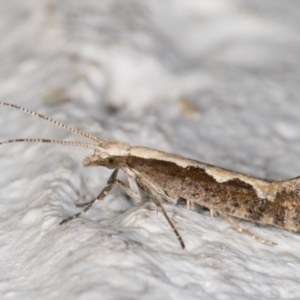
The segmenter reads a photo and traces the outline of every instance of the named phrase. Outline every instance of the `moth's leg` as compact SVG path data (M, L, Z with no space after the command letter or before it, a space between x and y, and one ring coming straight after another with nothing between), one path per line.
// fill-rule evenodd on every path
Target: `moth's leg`
M219 212L218 212L234 229L243 234L244 234L249 237L256 241L257 241L263 244L272 245L277 245L277 243L266 240L263 239L254 235L250 232L245 229L244 229L237 224L234 220L227 215L223 213Z
M166 219L170 225L172 229L177 237L182 248L184 249L185 247L185 245L181 236L176 228L176 227L172 221L167 214L163 205L155 195L148 189L147 188L147 193L151 199L157 206L157 208L160 208Z
M152 201L156 204L158 210L160 208L166 219L177 237L182 248L184 249L185 247L185 245L182 238L179 233L176 227L167 214L165 210L163 205L156 196L152 193L151 188L152 187L149 187L147 183L145 183L142 179L137 177L136 180L137 184L146 192Z
M90 204L91 202L95 200L94 198L93 200L89 201L90 202L81 203L74 205L77 207L84 207Z
M210 209L210 214L211 220L214 216L214 210L212 209Z
M127 185L121 181L117 179L116 182L117 185L128 195L136 201L139 202L141 201L141 195L139 191L138 190L136 191L133 190Z
M127 185L121 181L117 179L116 178L113 184L117 184L125 193L136 201L139 202L141 201L141 196L138 190L137 191L137 192L133 190ZM75 205L78 207L84 207L88 205L92 202L95 200L93 200L92 201L85 203Z
M195 202L188 200L186 200L186 204L187 208L188 209L192 208L190 209L194 210L194 206L195 208L194 203Z
M87 206L80 212L61 221L60 224L61 225L76 218L80 217L80 216L88 211L96 201L98 201L103 200L112 188L116 182L116 178L118 173L119 168L116 168L109 178L107 182L107 184L98 196L98 197L91 201L86 204Z

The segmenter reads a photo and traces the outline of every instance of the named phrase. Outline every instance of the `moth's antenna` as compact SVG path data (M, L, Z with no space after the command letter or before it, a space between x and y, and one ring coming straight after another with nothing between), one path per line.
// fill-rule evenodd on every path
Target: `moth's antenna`
M49 117L45 116L41 114L19 106L12 104L4 102L0 102L0 105L8 106L13 108L18 109L24 112L32 115L35 117L37 117L43 119L52 123L64 129L72 132L79 135L84 136L90 139L95 141L101 145L106 143L106 141L100 139L88 133L64 124Z
M63 141L61 140L43 139L35 139L27 138L25 139L21 138L23 139L18 139L8 140L1 142L0 141L0 145L8 143L22 142L41 143L48 143L66 145L73 146L77 146L91 149L95 150L99 149L96 145L88 143L82 142Z

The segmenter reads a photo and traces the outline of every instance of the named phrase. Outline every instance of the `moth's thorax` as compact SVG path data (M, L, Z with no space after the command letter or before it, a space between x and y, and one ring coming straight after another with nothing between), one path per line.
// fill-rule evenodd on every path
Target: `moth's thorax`
M129 155L131 146L128 143L116 141L112 141L104 144L101 144L101 147L99 147L99 150L95 150L95 155L97 155L101 157L101 158L105 158L109 156L125 156Z

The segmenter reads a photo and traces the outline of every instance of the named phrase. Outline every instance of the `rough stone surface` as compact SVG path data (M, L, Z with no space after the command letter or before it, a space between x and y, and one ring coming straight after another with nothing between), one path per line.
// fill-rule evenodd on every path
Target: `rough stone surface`
M272 178L287 178L300 175L300 99L300 59L300 6L298 1L268 0L217 0L141 1L104 0L100 1L0 0L0 100L27 107L104 138L122 140L135 145L149 146L261 177ZM191 211L182 206L165 205L167 212L176 224L187 246L184 251L161 213L156 214L156 207L144 195L145 202L136 205L117 188L81 218L59 227L59 222L64 218L79 211L74 203L87 201L99 193L109 176L109 170L97 168L82 168L81 162L89 150L51 145L9 144L0 147L0 299L298 299L300 290L300 235L280 229L241 221L240 225L261 237L279 243L276 247L262 245L236 232L219 215L210 220L209 211ZM6 107L0 107L0 139L31 137L84 140L50 124Z

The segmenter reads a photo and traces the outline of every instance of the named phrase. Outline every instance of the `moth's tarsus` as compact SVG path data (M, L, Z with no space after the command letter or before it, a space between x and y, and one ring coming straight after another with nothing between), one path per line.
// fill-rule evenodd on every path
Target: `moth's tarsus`
M78 206L86 206L82 211L61 221L61 225L80 216L89 210L96 201L103 199L116 183L124 192L138 202L141 200L140 189L144 190L150 198L162 212L173 230L183 249L185 246L183 240L177 229L163 207L162 200L175 204L179 198L186 199L188 208L196 203L209 209L212 217L216 212L223 217L233 228L247 236L261 243L269 245L277 244L257 237L248 231L240 227L231 217L243 219L257 223L267 224L293 231L300 232L300 177L284 180L266 180L222 168L172 154L145 147L131 146L129 144L117 141L106 141L92 135L30 110L10 103L0 102L0 105L9 106L50 122L64 129L92 140L97 144L81 142L64 141L48 139L17 139L0 142L0 144L19 142L46 143L76 146L92 149L94 153L83 160L84 166L103 166L111 169L115 168L106 185L97 198L87 203ZM128 180L128 185L117 179L118 169L124 170Z

